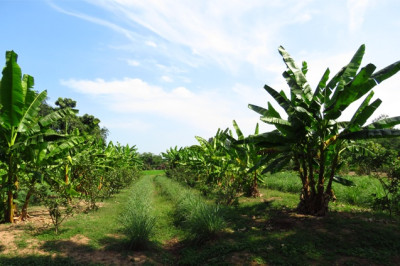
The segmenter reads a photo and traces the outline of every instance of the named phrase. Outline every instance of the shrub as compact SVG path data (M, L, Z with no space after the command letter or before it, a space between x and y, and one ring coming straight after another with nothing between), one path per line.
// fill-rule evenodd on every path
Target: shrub
M391 216L394 213L400 215L400 159L395 159L389 169L387 177L377 176L382 185L384 191L384 195L382 196L375 195L374 207L379 209L388 210Z

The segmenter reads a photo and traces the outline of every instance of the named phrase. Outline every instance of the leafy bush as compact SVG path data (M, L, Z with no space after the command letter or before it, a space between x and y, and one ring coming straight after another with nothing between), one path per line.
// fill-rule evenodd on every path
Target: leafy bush
M384 171L385 166L394 158L397 152L385 148L377 142L373 141L357 141L356 143L358 147L350 151L351 150L346 151L343 156L345 161L349 168L355 170L358 175L368 175L373 172Z
M384 191L384 195L378 196L380 195L375 195L374 207L380 209L389 211L390 215L395 214L400 215L400 159L395 159L392 163L391 167L389 169L387 177L377 176L382 185Z
M50 216L53 224L55 228L55 233L58 234L59 228L63 221L64 222L66 218L73 215L75 207L72 202L72 196L76 195L76 192L72 189L71 185L66 184L62 182L57 182L55 181L50 184L46 182L39 185L40 197L41 202L47 207Z

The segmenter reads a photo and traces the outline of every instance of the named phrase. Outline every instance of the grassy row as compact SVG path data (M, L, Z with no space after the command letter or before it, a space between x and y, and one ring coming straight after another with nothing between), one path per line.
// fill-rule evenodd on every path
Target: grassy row
M181 185L175 181L169 179L164 176L157 176L155 179L156 184L161 188L162 193L174 203L175 207L175 212L174 217L176 224L180 225L189 232L189 238L196 242L201 242L214 237L225 227L225 222L222 216L221 211L218 206L207 203L199 194L192 190Z
M364 207L371 207L375 196L382 197L384 194L383 188L378 179L367 176L345 176L343 177L354 182L355 186L348 187L337 183L333 183L333 188L338 201L338 202L351 204ZM270 189L293 193L300 193L302 185L297 173L293 172L282 172L271 175L267 175L264 179L264 187Z
M134 249L145 248L147 245L155 224L155 218L152 212L153 185L152 178L148 176L144 176L135 184L132 191L128 202L126 205L124 210L119 219L123 228L122 230L129 240L129 246Z

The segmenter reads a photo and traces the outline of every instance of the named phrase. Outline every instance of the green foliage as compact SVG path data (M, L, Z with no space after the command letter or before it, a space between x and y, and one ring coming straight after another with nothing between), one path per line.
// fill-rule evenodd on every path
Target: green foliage
M47 208L53 224L55 229L55 232L57 235L61 224L64 222L67 217L72 216L74 211L75 207L72 203L72 197L78 193L70 186L62 182L52 182L52 184L44 182L38 190L40 191L39 195L41 203L45 205Z
M361 175L370 174L373 172L383 172L386 170L384 168L396 158L397 153L393 150L384 148L383 146L378 143L374 141L368 141L362 140L356 142L354 146L348 148L343 154L343 161L349 165L350 169L355 170L357 174Z
M228 204L229 205L237 203L237 197L242 193L255 197L259 196L258 189L258 183L263 181L260 173L263 169L262 162L262 157L255 145L250 143L234 144L238 141L234 138L231 130L227 129L223 131L218 129L216 135L207 141L203 137L196 136L199 145L178 149L176 148L169 150L163 154L169 165L167 172L167 176L201 190L205 196L212 191L216 193L218 203ZM238 139L243 140L244 136L235 120L232 122ZM258 123L254 132L258 135Z
M45 109L48 111L56 111L60 110L69 109L73 110L75 112L65 117L52 125L52 127L55 131L60 132L67 134L71 134L77 130L83 135L89 135L99 141L101 140L105 145L108 133L108 129L100 127L100 120L92 115L86 114L82 116L78 116L79 109L75 109L77 102L69 98L57 98L59 99L55 102L56 108L48 107Z
M17 54L13 51L6 51L6 65L3 70L0 85L0 132L3 137L2 142L7 145L2 146L3 162L7 164L7 175L2 176L2 192L7 192L7 200L4 217L6 222L14 222L14 213L16 210L16 204L15 200L18 196L19 186L19 179L17 173L21 169L17 166L21 165L21 158L20 154L21 150L30 149L30 144L48 141L54 134L46 128L49 124L56 121L69 113L70 109L66 109L63 113L51 114L43 118L38 117L40 106L46 97L46 90L38 94L32 90L34 83L33 77L25 74L22 78L22 73L17 61ZM0 199L5 200L6 196L2 195Z
M124 146L105 143L107 130L99 126L100 120L91 115L76 116L76 100L59 98L56 103L57 107L50 107L46 102L46 91L39 93L33 91L34 80L30 75L23 75L17 63L17 54L10 50L6 54L6 62L0 84L0 131L2 138L0 138L0 161L1 167L4 171L0 172L0 205L3 212L0 216L0 221L14 222L14 215L20 215L21 219L25 220L30 199L53 195L57 200L50 213L55 220L55 225L59 224L59 210L66 207L71 195L60 192L60 187L53 185L63 183L72 190L77 190L90 204L89 208L95 209L97 201L109 197L127 185L138 176L141 164L134 147ZM38 186L46 184L50 184L46 190L38 190ZM22 214L17 210L22 205ZM45 203L50 206L51 201Z
M354 205L365 208L369 208L373 207L374 199L375 196L382 197L386 194L379 181L375 177L369 176L347 176L346 174L345 178L353 183L353 186L344 186L340 184L334 183L333 187L335 191L336 201L339 205L344 203ZM269 189L292 193L298 193L302 190L302 185L297 173L292 171L283 171L278 173L266 175L263 187L265 187Z
M283 91L278 92L266 84L264 88L286 113L287 119L283 119L269 102L267 109L249 104L249 108L262 115L261 120L276 127L276 130L253 136L238 141L239 144L246 143L253 143L264 152L264 162L269 164L263 172L278 172L293 159L302 183L301 199L298 208L299 212L315 215L325 215L328 209L329 201L335 197L332 187L335 175L341 165L341 154L354 139L387 138L400 136L400 131L391 128L400 123L400 117L387 118L365 125L367 121L382 102L378 99L370 103L374 93L371 91L376 85L400 71L400 61L374 73L376 66L369 64L359 70L366 46L362 45L357 51L349 63L340 70L330 81L329 78L330 70L326 70L315 90L313 92L306 79L307 63L300 69L282 46L279 50L288 69L282 74L290 88L290 97ZM356 101L366 95L366 97L354 114L350 121L338 121L343 111Z
M384 191L384 195L380 195L374 194L375 198L374 203L375 208L389 211L390 215L395 214L400 215L400 159L397 158L391 162L388 173L388 177L376 175L376 178L378 178L382 185Z
M164 161L161 155L156 155L149 152L146 152L139 154L139 158L143 163L143 170L156 170L165 169L165 166Z

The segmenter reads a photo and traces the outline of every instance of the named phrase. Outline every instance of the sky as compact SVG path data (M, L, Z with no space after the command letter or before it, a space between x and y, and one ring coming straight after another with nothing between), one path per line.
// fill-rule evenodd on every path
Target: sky
M263 88L267 84L279 91L289 89L281 75L286 68L277 50L281 44L300 65L303 60L308 62L307 79L314 89L328 66L333 76L342 67L347 64L361 44L367 45L362 66L372 62L380 69L400 60L400 0L339 0L335 1L309 0L209 0L0 0L0 54L13 49L18 55L18 62L23 72L35 78L35 90L48 92L48 103L53 104L59 97L76 99L80 116L86 113L96 116L109 131L108 141L137 146L139 152L161 153L172 147L182 147L197 144L195 136L207 138L214 136L218 129L233 128L231 121L235 120L246 136L252 134L258 121L262 132L274 129L259 120L259 115L247 108L249 103L265 107L269 101L276 106L273 100ZM381 115L399 116L400 73L375 87L375 99L379 98L384 102L371 118ZM343 114L343 119L349 119L357 104Z

